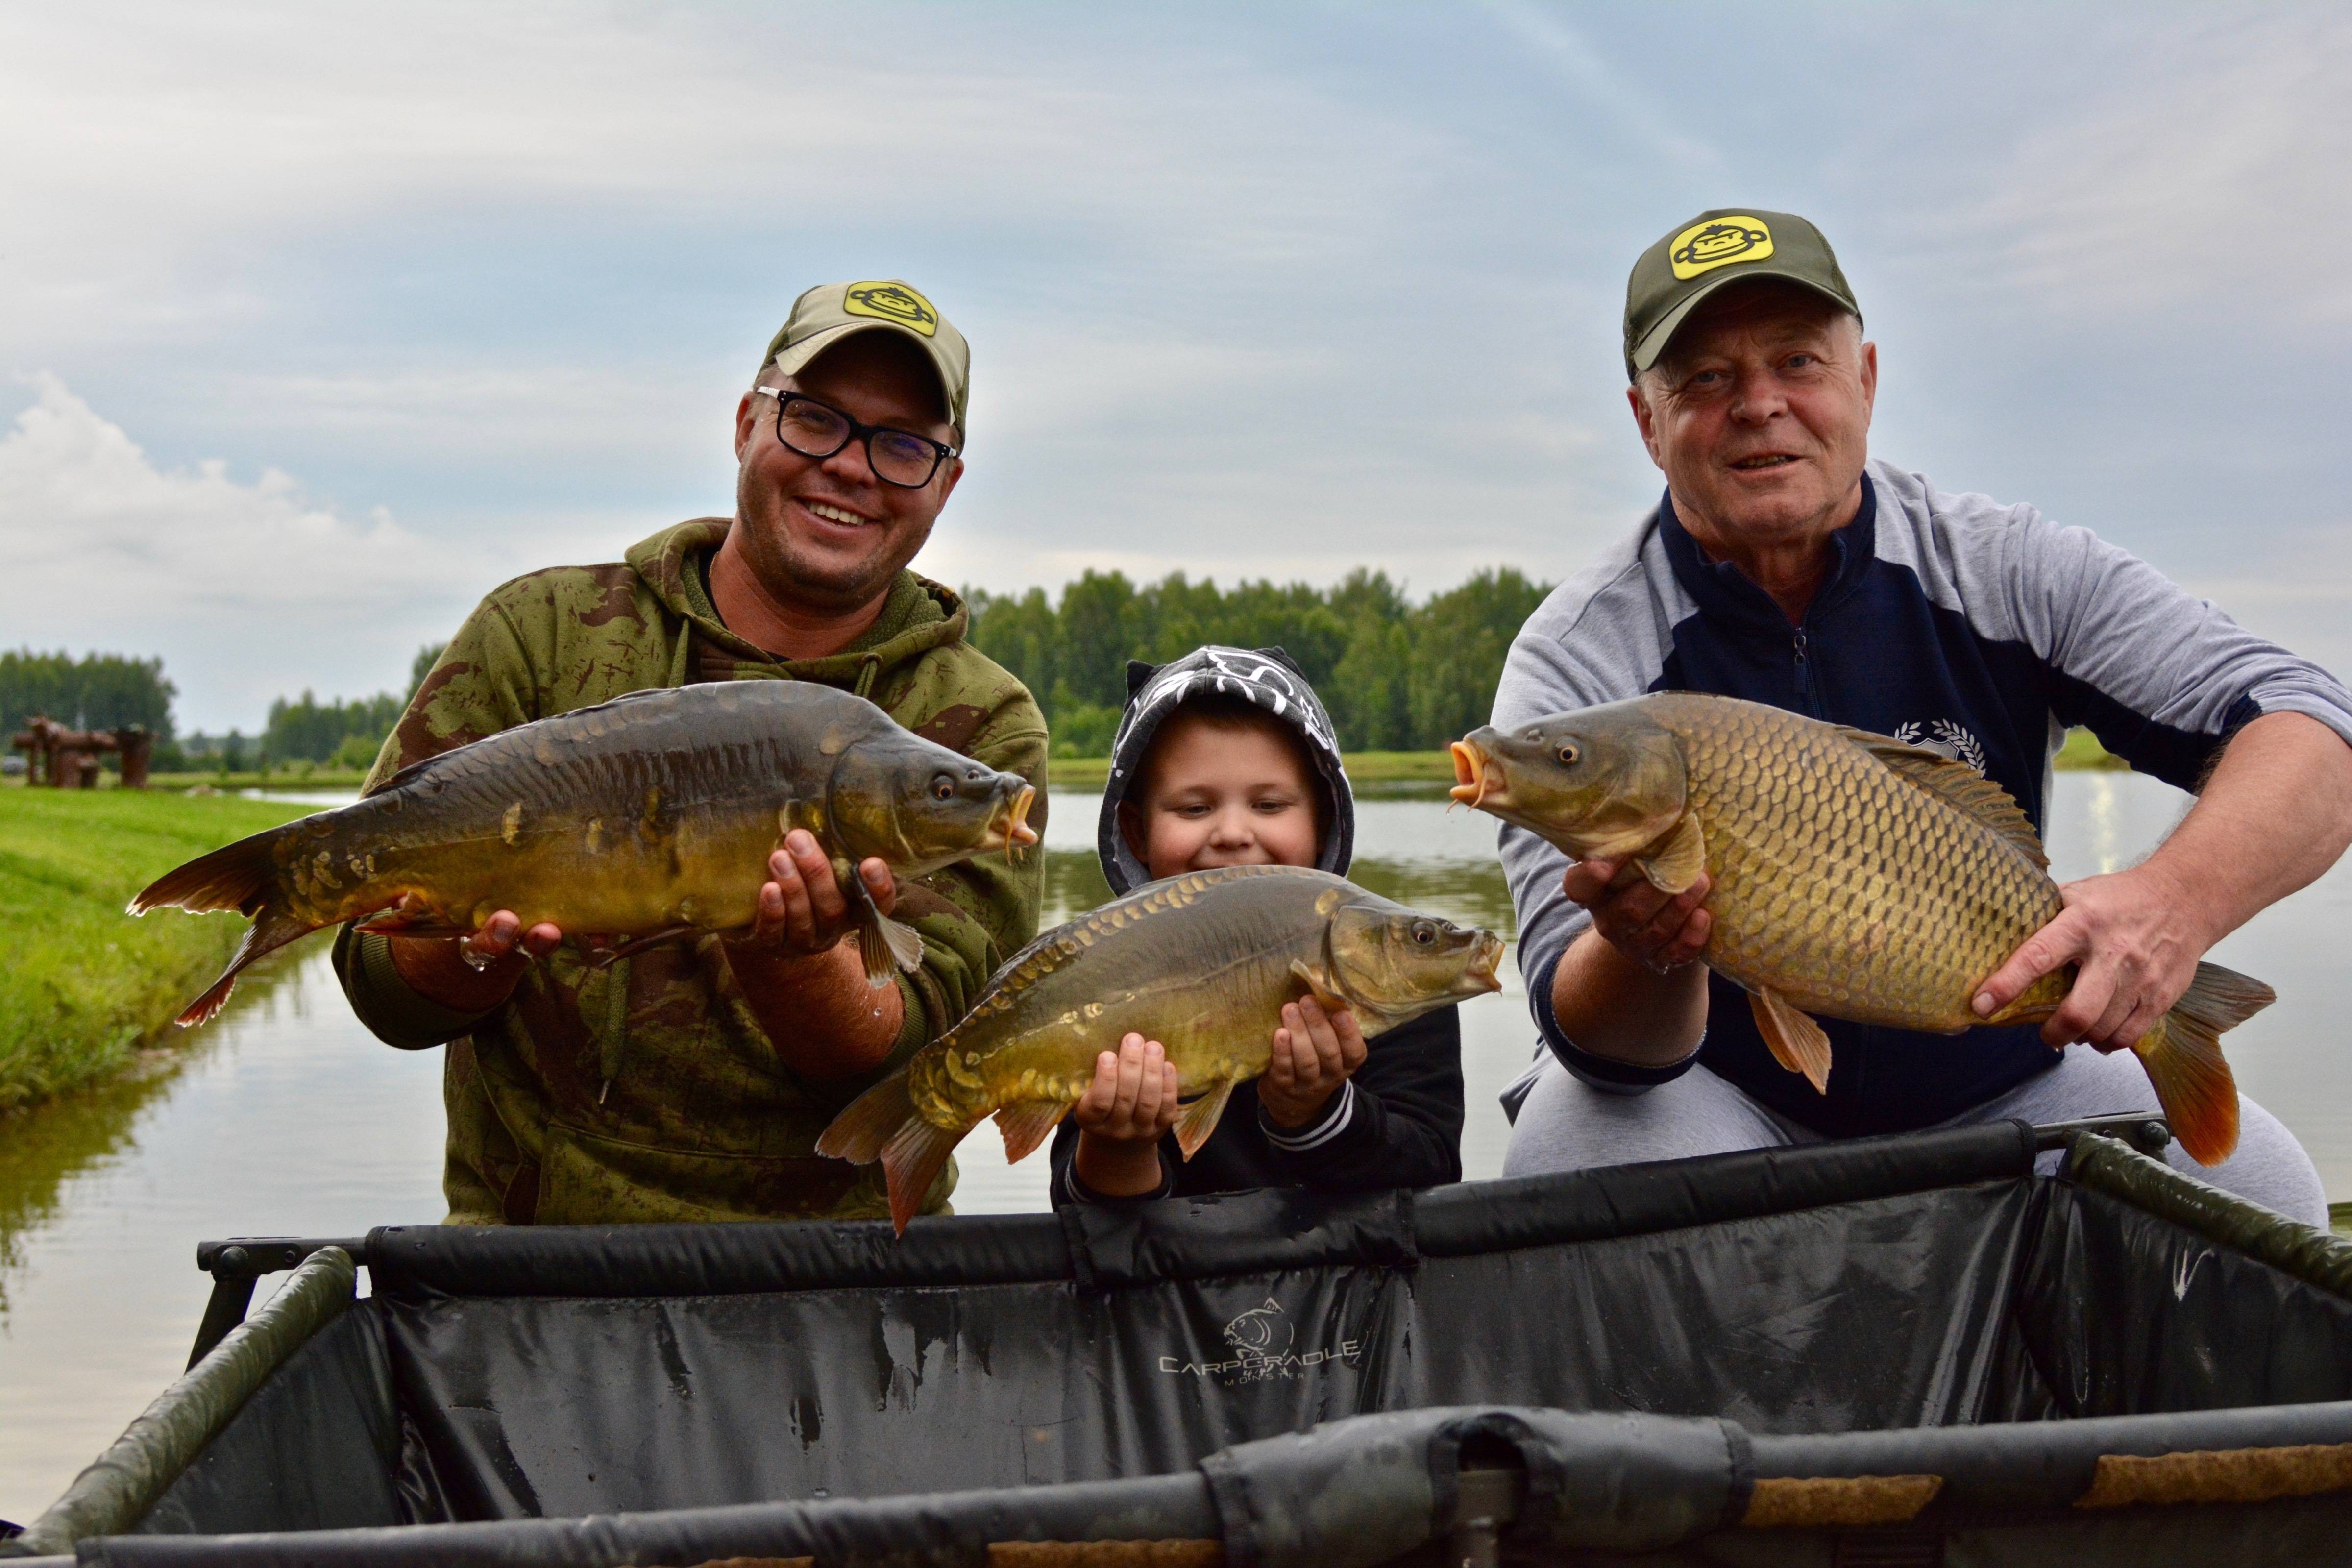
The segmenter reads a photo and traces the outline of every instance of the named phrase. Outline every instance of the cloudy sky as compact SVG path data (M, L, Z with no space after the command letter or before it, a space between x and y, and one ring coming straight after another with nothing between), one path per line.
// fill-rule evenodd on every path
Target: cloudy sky
M731 506L730 415L760 349L802 286L899 274L930 293L976 345L970 471L921 565L943 580L999 589L1059 583L1087 566L1326 580L1371 563L1428 592L1496 563L1556 579L1634 521L1657 488L1625 413L1616 343L1625 268L1641 247L1706 205L1801 210L1831 234L1882 349L1877 452L1933 477L2091 526L2340 670L2352 670L2352 510L2338 477L2352 320L2352 20L2341 8L1488 4L1326 6L416 5L100 4L0 11L0 643L162 654L180 685L183 727L256 727L273 695L375 691L500 578L543 564L608 558L665 522Z

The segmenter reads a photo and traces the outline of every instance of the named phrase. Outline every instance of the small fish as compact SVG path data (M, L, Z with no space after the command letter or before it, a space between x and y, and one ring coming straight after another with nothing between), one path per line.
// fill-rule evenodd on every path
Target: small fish
M1811 1014L1922 1032L1958 1034L1974 1026L2041 1022L2054 1014L2074 984L2072 966L2044 977L1991 1018L1978 1018L1970 1003L1986 980L2064 906L2032 824L2003 788L1941 753L1734 698L1665 692L1543 718L1507 730L1483 727L1454 745L1455 799L1535 832L1572 857L1627 861L1661 891L1679 892L1707 873L1712 925L1702 960L1748 991L1759 1030L1779 1062L1825 1091L1832 1046ZM2200 963L2187 994L2134 1047L2184 1150L2208 1166L2228 1156L2238 1140L2238 1096L2217 1037L2275 999L2268 986L2215 964Z
M665 941L751 926L770 856L791 828L806 828L825 847L845 893L859 906L861 952L870 984L921 963L920 937L875 907L854 866L878 857L903 880L975 856L1037 842L1025 819L1035 793L1028 784L911 733L867 700L818 683L739 679L643 692L507 730L404 769L365 799L247 837L176 868L137 895L128 910L239 910L255 921L222 977L177 1017L183 1027L205 1022L226 1003L238 972L261 955L319 928L351 921L366 930L430 937L471 933L500 910L576 934L635 938L606 959Z
M884 1163L896 1226L902 1233L957 1144L983 1117L995 1116L1011 1162L1032 1152L1092 1083L1097 1055L1133 1031L1160 1041L1180 1074L1180 1094L1193 1097L1174 1127L1187 1160L1209 1139L1235 1085L1265 1071L1284 1004L1311 994L1327 1006L1349 1006L1369 1037L1448 1003L1499 989L1500 937L1415 912L1323 871L1283 867L1239 867L1197 871L1154 882L1043 935L998 970L963 1020L845 1109L817 1141L817 1152L859 1163Z

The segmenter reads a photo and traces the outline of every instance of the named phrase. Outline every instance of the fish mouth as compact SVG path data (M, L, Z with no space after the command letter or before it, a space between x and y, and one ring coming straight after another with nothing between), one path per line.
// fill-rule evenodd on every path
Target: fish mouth
M1467 978L1476 983L1478 991L1487 993L1499 992L1503 987L1497 970L1507 947L1504 938L1491 932L1482 932L1485 943L1465 972Z
M982 849L991 851L1002 848L1009 864L1015 850L1038 844L1040 836L1024 820L1037 795L1034 787L1024 784L1000 816L992 816L983 837Z
M1502 796L1506 787L1491 765L1491 760L1472 740L1452 742L1450 751L1457 782L1449 792L1452 802L1480 809L1490 796Z

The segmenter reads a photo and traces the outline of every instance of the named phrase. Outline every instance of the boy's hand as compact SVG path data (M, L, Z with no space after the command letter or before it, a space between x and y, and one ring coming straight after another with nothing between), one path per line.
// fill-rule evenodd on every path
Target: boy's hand
M1160 1043L1129 1032L1116 1053L1106 1050L1098 1054L1094 1079L1073 1109L1073 1119L1085 1132L1105 1139L1154 1144L1171 1129L1179 1114L1179 1074Z
M1363 1064L1367 1048L1360 1028L1349 1009L1341 1007L1328 1013L1311 995L1284 1005L1283 1025L1275 1031L1270 1064L1258 1084L1258 1097L1269 1121L1284 1128L1302 1127L1318 1117L1337 1089Z
M1132 1196L1157 1191L1163 1178L1158 1144L1180 1115L1178 1071L1160 1043L1129 1032L1117 1052L1100 1052L1094 1079L1073 1110L1072 1118L1082 1131L1074 1163L1079 1179L1090 1188L1108 1196Z

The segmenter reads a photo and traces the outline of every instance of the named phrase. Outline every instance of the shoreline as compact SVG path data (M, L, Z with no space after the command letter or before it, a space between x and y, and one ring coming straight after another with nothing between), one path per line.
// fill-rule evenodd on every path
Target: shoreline
M134 921L122 912L130 898L151 880L194 857L305 814L310 808L290 803L196 797L167 792L30 790L16 786L0 795L0 923L17 935L10 964L0 970L0 1121L116 1078L145 1050L173 1048L172 1018L225 964L246 928L241 917L197 917L173 910Z

